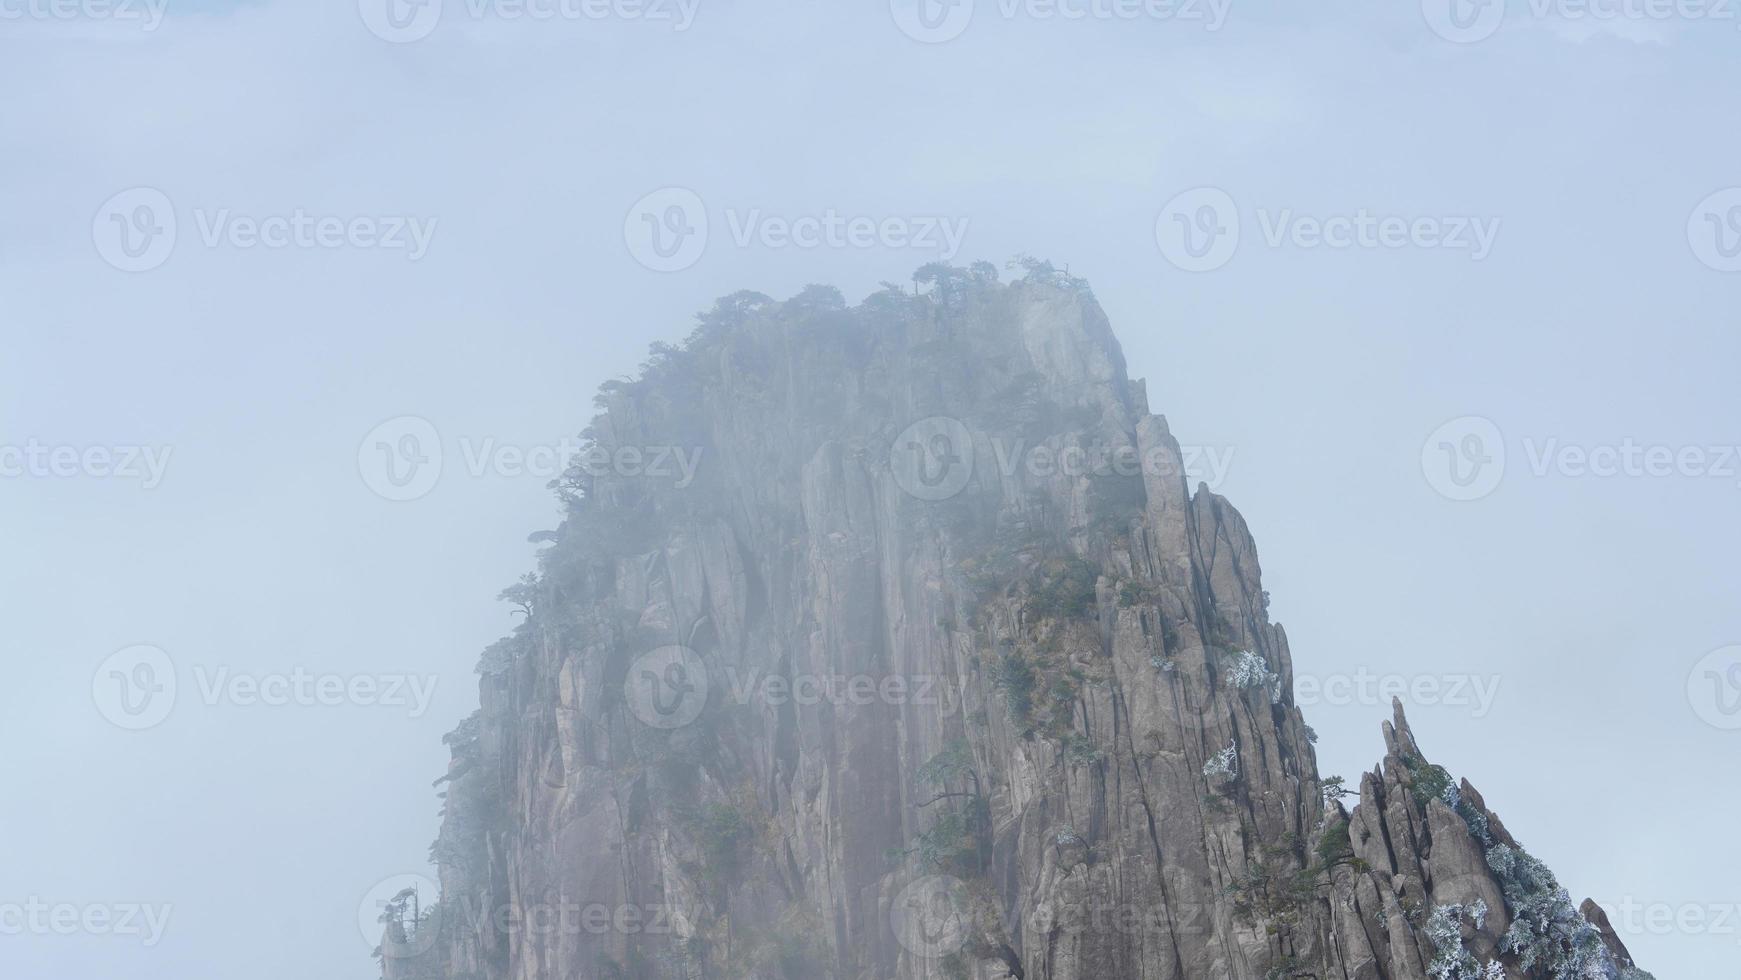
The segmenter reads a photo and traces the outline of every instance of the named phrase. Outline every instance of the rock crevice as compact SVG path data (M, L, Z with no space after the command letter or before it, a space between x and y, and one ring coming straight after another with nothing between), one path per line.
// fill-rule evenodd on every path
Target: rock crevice
M587 436L597 461L677 446L701 459L690 483L581 464L556 484L567 514L514 596L530 613L480 664L480 711L454 733L442 832L433 849L443 896L422 921L390 921L381 959L388 980L759 977L1204 980L1638 977L1600 910L1570 908L1470 786L1424 760L1398 707L1379 770L1363 775L1358 805L1326 802L1309 731L1292 697L1293 662L1284 630L1269 620L1255 543L1239 512L1204 486L1191 493L1179 444L1126 369L1109 324L1083 283L1038 263L1007 285L988 267L920 270L926 293L881 292L853 309L819 286L783 303L748 293L723 299L682 347L658 347L639 381L606 385Z

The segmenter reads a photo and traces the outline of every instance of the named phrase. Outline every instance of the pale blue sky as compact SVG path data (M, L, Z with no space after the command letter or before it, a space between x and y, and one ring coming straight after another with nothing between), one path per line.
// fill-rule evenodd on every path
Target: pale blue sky
M1426 751L1477 787L1577 896L1716 911L1741 906L1739 732L1708 724L1688 701L1688 675L1708 652L1741 641L1741 476L1586 477L1531 473L1529 450L1542 444L1704 446L1741 444L1734 373L1741 362L1741 278L1702 263L1686 229L1701 200L1741 183L1735 21L1611 22L1594 31L1518 8L1490 39L1457 45L1433 34L1416 3L1366 10L1234 1L1220 31L1175 21L1008 18L984 0L959 38L927 45L902 34L887 4L703 4L687 31L641 20L531 22L471 17L453 0L427 39L393 44L369 32L355 2L268 2L214 15L170 16L153 32L102 20L0 20L0 370L0 445L171 447L164 480L0 477L0 604L5 614L1 831L8 843L0 900L173 905L161 944L121 937L0 935L0 973L15 977L372 978L355 907L379 879L424 868L447 729L473 709L476 653L511 624L494 593L531 566L525 536L556 519L543 479L463 473L460 438L533 446L577 433L599 382L635 369L650 341L679 339L716 296L747 287L786 297L812 281L836 283L853 301L938 255L928 248L738 246L731 220L816 214L967 221L959 262L1033 252L1090 278L1150 396L1183 441L1236 452L1223 487L1249 520L1301 675L1498 676L1492 709L1419 704L1410 713ZM194 693L194 667L264 675L298 667L331 674L432 673L441 685L422 716L383 706L207 706ZM401 217L435 223L427 251L206 246L200 223L292 214ZM1270 247L1264 224L1360 212L1498 222L1491 250ZM120 731L92 707L92 673L114 651L144 642L171 654L183 685L173 715L149 732ZM441 482L423 499L390 504L358 476L358 443L378 422L409 414L434 423L449 458ZM695 191L711 219L706 251L681 272L650 272L624 240L625 216L644 195L670 185ZM1241 245L1223 268L1185 273L1156 246L1156 217L1183 190L1221 188L1238 206ZM1422 473L1422 445L1444 421L1490 419L1507 444L1505 479L1481 500L1448 501ZM115 193L141 186L166 195L178 221L175 251L152 271L118 272L93 241L93 217ZM1732 974L1741 920L1729 928L1624 935L1660 979ZM1324 771L1352 776L1380 758L1384 703L1308 706Z

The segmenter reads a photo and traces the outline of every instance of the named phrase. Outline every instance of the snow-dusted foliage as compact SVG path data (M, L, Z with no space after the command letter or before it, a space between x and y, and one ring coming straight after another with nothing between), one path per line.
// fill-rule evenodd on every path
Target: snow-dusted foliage
M1455 783L1450 783L1446 787L1442 798L1446 805L1463 818L1471 834L1483 843L1484 847L1491 847L1493 843L1489 821L1485 812L1471 801L1463 799L1458 787Z
M1484 901L1478 900L1472 905L1454 904L1438 905L1423 929L1434 950L1434 958L1428 966L1428 974L1438 980L1484 980L1496 976L1503 979L1503 968L1491 961L1483 965L1465 947L1462 935L1462 922L1467 917L1478 930L1484 927L1489 909Z
M1547 866L1520 848L1494 842L1489 816L1473 801L1465 797L1455 782L1447 782L1438 798L1463 819L1471 835L1482 843L1488 863L1499 879L1512 923L1500 942L1500 951L1516 956L1518 966L1531 976L1555 980L1655 980L1630 963L1617 962L1598 930L1583 914ZM1504 980L1504 971L1496 962L1480 965L1462 948L1460 918L1467 912L1477 929L1483 928L1488 909L1480 902L1473 906L1439 905L1425 929L1436 954L1428 973L1439 980Z
M1507 905L1514 919L1500 947L1518 957L1521 968L1555 980L1639 980L1650 976L1630 965L1618 964L1603 942L1599 931L1586 919L1548 867L1523 850L1502 844L1491 847L1487 853L1488 863L1500 879Z
M1262 686L1269 690L1272 703L1279 703L1281 696L1280 675L1270 670L1265 659L1252 651L1242 651L1238 655L1229 672L1229 678L1236 688L1245 689Z
M1171 673L1177 670L1177 666L1176 661L1172 659L1158 656L1151 657L1150 662L1151 666L1164 673Z
M1203 774L1205 778L1216 778L1220 777L1231 778L1237 776L1239 770L1236 746L1231 744L1209 759L1203 768Z

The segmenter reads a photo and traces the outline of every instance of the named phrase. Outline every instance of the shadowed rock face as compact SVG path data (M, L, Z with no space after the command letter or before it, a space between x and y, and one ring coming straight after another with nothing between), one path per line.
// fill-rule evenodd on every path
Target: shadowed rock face
M851 309L817 286L785 304L744 293L721 302L684 347L658 350L641 381L607 385L588 436L600 447L561 483L569 514L514 597L530 608L524 624L483 658L480 713L454 733L444 826L434 849L444 895L426 922L389 925L383 970L390 980L568 980L593 977L1086 978L1641 977L1599 911L1569 907L1472 789L1425 762L1398 708L1381 770L1363 776L1358 806L1326 805L1308 730L1291 698L1293 667L1284 630L1268 620L1254 542L1238 512L1204 487L1190 493L1180 447L1127 370L1106 318L1082 283L1040 265L1012 285L982 267L921 273L927 295L884 292ZM700 455L692 481L651 461L664 450Z

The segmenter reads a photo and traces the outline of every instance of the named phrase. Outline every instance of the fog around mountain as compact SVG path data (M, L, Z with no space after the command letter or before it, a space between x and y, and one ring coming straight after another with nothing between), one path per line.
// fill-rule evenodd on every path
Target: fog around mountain
M0 290L6 298L0 492L7 644L7 884L0 891L0 967L10 976L376 978L370 904L383 883L433 872L449 733L479 707L478 656L525 619L496 595L531 570L562 514L551 490L608 380L638 376L651 343L681 343L719 298L750 288L784 303L820 282L856 306L933 261L994 263L1032 254L1089 281L1152 412L1165 415L1190 482L1235 502L1257 545L1320 773L1357 780L1390 750L1379 738L1398 695L1425 756L1471 784L1574 895L1598 901L1639 963L1660 977L1713 975L1733 962L1741 865L1724 841L1735 810L1736 476L1733 186L1732 26L1715 17L1584 19L1523 9L1471 44L1414 4L1378 13L1232 3L1217 29L1175 17L1069 19L980 1L958 36L882 4L772 8L702 3L689 22L628 14L536 20L451 3L425 37L406 39L354 3L171 4L151 30L82 5L67 19L38 4L0 22L6 181L0 184Z

